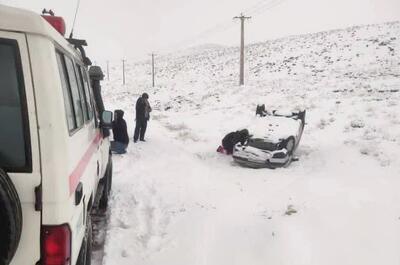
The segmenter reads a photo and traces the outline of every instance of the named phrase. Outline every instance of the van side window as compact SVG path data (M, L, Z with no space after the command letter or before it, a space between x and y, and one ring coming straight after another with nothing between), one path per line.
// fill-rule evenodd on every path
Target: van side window
M66 113L67 123L69 131L73 131L77 128L72 101L71 91L69 87L69 83L67 77L67 72L65 64L65 60L63 54L59 52L56 52L57 61L59 70L62 87L64 99L64 104Z
M0 122L1 126L0 133L0 167L11 172L31 172L30 137L28 115L25 94L25 88L19 50L17 41L6 39L0 39Z
M73 61L68 56L64 56L66 64L69 80L70 85L73 104L76 121L77 127L79 128L83 126L84 120L82 106L81 98L80 96L77 78L75 74L74 65Z
M75 64L75 70L77 79L78 77L78 82L79 92L82 104L82 106L84 117L85 122L87 122L89 120L89 116L87 103L85 94L83 82L82 75L80 68L81 67L77 64Z
M92 104L91 97L88 85L88 77L84 67L83 66L79 66L79 71L83 87L84 91L85 98L87 109L87 114L88 120L92 120L93 118L93 108Z
M91 99L92 98L91 91L89 84L89 81L88 74L82 66L81 68L81 72L83 79L85 94L86 98L85 98L87 103L88 109L89 120L92 120L94 115L93 103Z

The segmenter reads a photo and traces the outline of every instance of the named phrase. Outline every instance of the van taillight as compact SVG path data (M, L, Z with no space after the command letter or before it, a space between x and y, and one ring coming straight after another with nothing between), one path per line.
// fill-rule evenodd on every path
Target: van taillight
M41 244L42 252L42 265L70 265L71 255L71 233L70 229L68 225L62 225L58 226L42 226Z

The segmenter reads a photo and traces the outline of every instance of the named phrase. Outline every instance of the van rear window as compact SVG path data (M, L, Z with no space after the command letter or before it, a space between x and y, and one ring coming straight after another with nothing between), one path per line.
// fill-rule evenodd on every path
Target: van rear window
M0 133L0 167L8 171L17 172L25 172L30 170L30 163L29 159L30 155L28 151L29 137L28 122L25 110L26 110L25 92L18 46L17 42L13 40L0 39L0 122L1 126Z

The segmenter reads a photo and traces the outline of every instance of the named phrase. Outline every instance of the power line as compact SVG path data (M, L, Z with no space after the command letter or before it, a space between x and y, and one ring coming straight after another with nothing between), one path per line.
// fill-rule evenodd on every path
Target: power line
M272 1L270 0L262 0L256 3L252 6L247 9L246 8L243 12L247 14L253 14L254 11L258 10L258 9L263 7L264 5L269 3L270 2ZM273 1L275 0L271 0Z
M288 0L274 0L276 1L271 1L271 3L259 9L253 13L253 16L256 16L266 12L274 8L279 6Z
M206 37L227 31L235 26L230 19L227 19L209 28L190 38L182 40L177 43L170 45L165 48L167 51L170 47L175 49L178 47L186 46L199 40ZM272 2L277 1L275 0L261 0L255 4L245 10L245 13L249 13L254 11L262 7L266 4Z
M231 20L225 20L209 28L192 37L178 42L174 44L168 46L164 48L164 50L177 49L187 46L196 42L204 38L220 33L227 31L235 26ZM244 12L254 17L274 8L288 0L261 0L256 3L248 8L244 10Z
M231 20L224 22L223 22L216 25L207 29L192 37L185 39L174 44L168 46L164 48L164 50L168 50L172 48L174 49L181 48L185 46L189 46L191 44L195 43L195 42L204 38L207 37L223 32L233 27Z

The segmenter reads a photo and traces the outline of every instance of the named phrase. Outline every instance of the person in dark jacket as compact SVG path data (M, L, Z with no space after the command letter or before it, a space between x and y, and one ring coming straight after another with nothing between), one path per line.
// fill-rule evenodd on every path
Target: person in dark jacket
M118 154L122 154L126 153L126 149L129 143L129 139L127 131L127 126L126 122L123 118L124 114L124 111L120 110L115 110L114 115L114 119L112 129L113 131L114 141L111 142L111 150L116 153Z
M226 153L228 154L232 154L233 152L234 146L239 143L240 143L243 145L245 144L249 137L249 131L246 129L242 129L244 130L229 133L223 138L222 142L222 146Z
M147 93L143 93L141 97L139 97L136 103L136 124L134 136L134 142L136 143L138 139L141 141L145 141L145 139L144 139L147 126L147 122L148 122L150 117L150 113L152 110L148 100L149 98L148 94Z

